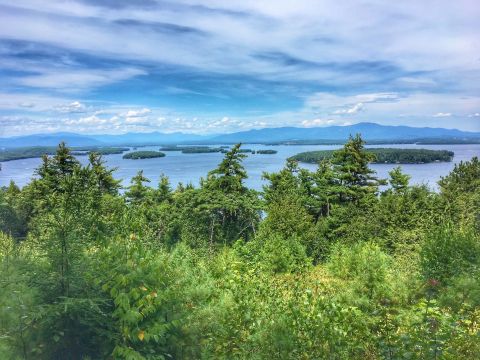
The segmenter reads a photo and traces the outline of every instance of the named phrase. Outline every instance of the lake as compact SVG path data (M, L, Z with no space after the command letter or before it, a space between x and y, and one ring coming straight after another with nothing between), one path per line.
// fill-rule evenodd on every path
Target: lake
M185 184L190 183L197 185L200 178L205 176L211 170L215 168L222 159L223 154L219 153L191 154L183 154L179 152L165 152L167 156L162 158L132 160L122 159L123 154L108 155L104 157L109 167L116 167L115 177L123 180L123 185L127 186L137 171L143 169L145 176L151 180L151 185L156 186L161 173L169 177L173 186L181 182ZM480 156L480 144L470 145L413 145L400 144L398 145L379 145L370 147L420 148L436 150L449 150L455 153L453 161L448 163L437 163L402 165L403 171L411 176L411 182L417 184L425 183L434 188L441 177L447 175L453 168L455 163L469 160L475 156ZM244 161L249 177L246 181L247 186L260 190L265 183L262 179L262 172L274 172L280 170L284 165L287 158L301 152L319 150L338 149L341 145L281 145L269 146L254 144L246 144L242 147L255 150L264 149L278 150L277 154L272 155L250 154ZM42 161L38 158L11 161L2 163L2 169L0 173L0 186L6 186L13 179L18 186L23 186L29 182L33 175L35 169ZM372 164L371 166L380 178L388 178L388 172L397 165L387 164ZM158 150L160 146L139 147L138 150ZM301 166L313 170L317 166L310 164L301 164ZM88 160L87 156L80 156L80 161L85 164Z

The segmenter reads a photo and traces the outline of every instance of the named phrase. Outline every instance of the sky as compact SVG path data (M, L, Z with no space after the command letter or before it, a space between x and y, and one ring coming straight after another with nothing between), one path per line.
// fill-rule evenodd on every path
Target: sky
M382 124L454 128L480 132L480 5L477 0L406 0L400 1L274 0L0 0L0 137L38 133L71 132L90 134L116 134L130 132L176 132L214 134L241 131L256 128L290 126L307 127L351 124L368 121Z

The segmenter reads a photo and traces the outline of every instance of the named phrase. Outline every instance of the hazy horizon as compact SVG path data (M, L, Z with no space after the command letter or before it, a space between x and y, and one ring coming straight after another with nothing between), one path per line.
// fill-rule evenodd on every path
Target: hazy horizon
M105 132L77 132L73 131L43 132L21 135L6 136L2 138L13 138L34 135L43 135L47 136L50 135L67 134L83 136L101 136L105 135L109 136L133 134L146 134L159 133L167 135L172 134L180 134L196 136L202 136L206 138L241 132L246 132L250 131L292 127L298 128L302 128L301 126L289 125L290 126L268 127L264 127L252 128L244 130L238 130L226 131L222 133L208 133L208 134L185 131L177 130L166 131L156 130L132 131L128 131L112 134ZM381 125L398 127L407 126L413 128L424 129L426 128L435 129L435 127L408 125L391 125L367 122L357 122L359 123L347 124L337 124L318 126L314 128L329 128L333 126L349 127L354 125L369 124ZM436 127L440 129L451 130L459 130L467 133L478 134L480 131L463 130L456 128Z

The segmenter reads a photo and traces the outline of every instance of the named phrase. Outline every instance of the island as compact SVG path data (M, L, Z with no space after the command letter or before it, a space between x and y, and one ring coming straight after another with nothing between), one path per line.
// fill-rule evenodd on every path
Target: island
M180 151L184 154L192 154L211 153L218 153L222 152L222 149L220 148L204 147L185 147Z
M450 162L453 158L454 152L446 150L411 149L383 148L367 148L366 151L372 153L376 156L376 160L372 163L401 164L422 164L436 162ZM331 158L336 150L322 150L320 151L316 151L304 152L294 155L291 159L306 163L317 163L325 159Z
M259 154L277 154L277 150L272 150L266 149L268 150L257 150L256 153Z
M39 158L45 155L53 155L57 152L57 147L51 146L33 146L31 147L26 147L12 148L0 150L0 161L4 162L9 161L25 159L32 158ZM103 155L120 154L130 149L126 147L72 147L72 155L78 156L82 156L87 155L91 152L95 152Z
M184 147L172 146L162 146L164 147L160 147L159 151L165 151L163 152L174 151L181 151L185 148Z
M131 150L127 147L101 147L97 148L73 148L72 154L76 156L80 156L87 155L91 152L94 152L102 155L106 155L121 154L126 151Z
M128 153L123 156L123 159L133 159L131 160L145 159L156 158L165 157L165 155L163 152L155 151L135 151Z

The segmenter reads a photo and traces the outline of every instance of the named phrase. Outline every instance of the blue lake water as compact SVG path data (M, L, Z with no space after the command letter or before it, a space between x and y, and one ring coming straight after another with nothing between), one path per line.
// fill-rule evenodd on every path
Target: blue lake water
M143 169L145 176L151 180L151 185L156 187L159 177L162 173L169 177L173 186L181 182L185 184L190 183L197 185L200 178L216 167L223 157L222 153L192 154L183 154L179 152L165 152L167 156L162 158L133 160L122 159L123 154L109 155L104 157L109 167L116 167L115 177L122 180L125 186L129 184L130 180L139 170ZM244 161L249 177L246 182L247 186L260 190L265 183L262 179L262 172L274 172L280 170L284 165L287 158L300 152L318 150L337 149L340 145L283 145L269 146L253 144L246 144L242 147L256 150L261 149L269 149L278 150L276 155L249 154ZM384 145L371 147L423 148L427 149L452 150L455 154L453 161L448 163L438 163L402 165L403 171L411 176L411 182L417 184L424 183L436 189L436 182L451 171L456 163L469 160L475 156L480 156L480 145L401 145ZM13 179L19 186L23 186L29 182L33 175L35 168L39 166L41 159L35 158L2 162L2 169L0 173L0 186L5 186ZM389 171L396 165L388 164L372 164L371 166L380 178L387 178ZM160 146L138 148L138 150L158 150ZM315 169L316 165L300 164L304 168ZM85 164L88 160L86 156L80 156L80 161Z

